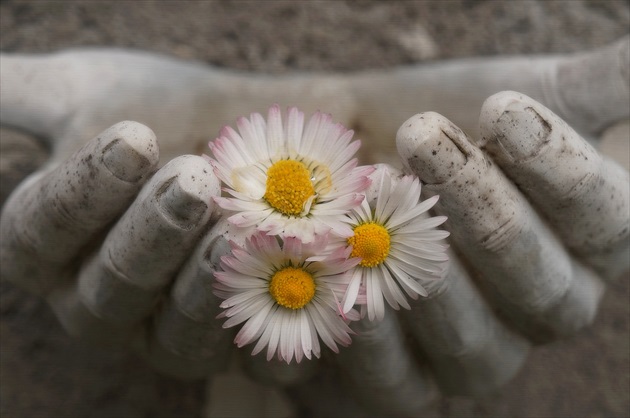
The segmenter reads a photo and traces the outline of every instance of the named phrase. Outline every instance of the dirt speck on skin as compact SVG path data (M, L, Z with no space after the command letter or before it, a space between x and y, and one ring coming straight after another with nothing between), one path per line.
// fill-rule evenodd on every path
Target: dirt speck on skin
M529 1L507 2L483 1L346 1L324 2L253 1L225 2L221 1L187 2L184 8L180 2L161 1L121 2L116 0L92 2L6 0L0 3L0 49L4 52L47 52L71 47L98 46L139 48L202 61L220 67L272 73L313 70L345 71L413 64L423 60L504 54L572 52L606 44L626 34L630 20L630 7L626 1ZM86 345L67 336L45 303L6 283L0 285L0 399L0 417L48 416L137 417L200 416L204 407L203 382L181 382L159 375L127 352ZM594 325L575 337L534 349L523 371L499 393L487 399L445 398L427 409L426 416L625 416L630 407L628 276L609 287ZM2 203L17 184L45 160L47 149L32 137L14 139L5 126L0 133L0 179ZM304 405L304 412L318 405Z

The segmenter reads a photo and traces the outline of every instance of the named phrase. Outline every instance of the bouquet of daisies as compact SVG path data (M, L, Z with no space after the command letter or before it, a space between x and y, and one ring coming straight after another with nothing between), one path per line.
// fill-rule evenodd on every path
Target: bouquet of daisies
M268 361L275 355L288 363L320 355L320 340L333 351L350 344L352 331L348 324L365 316L369 320L383 319L386 301L393 309L410 308L407 297L427 296L427 285L444 279L448 261L444 240L449 233L435 228L445 222L446 217L429 217L428 210L437 202L437 196L421 202L419 180L411 176L392 176L386 166L359 166L355 156L361 141L352 140L353 132L333 122L330 115L317 112L305 125L304 114L296 108L289 108L284 121L278 105L270 107L266 121L259 113L237 119L237 130L226 126L209 146L213 157L207 157L224 186L225 197L216 197L216 202L225 212L230 224L247 232L249 236L242 246L232 242L232 252L221 260L221 271L216 273L215 294L223 299L221 317L227 318L224 328L244 324L234 339L238 347L256 342L252 354L257 354L266 347Z

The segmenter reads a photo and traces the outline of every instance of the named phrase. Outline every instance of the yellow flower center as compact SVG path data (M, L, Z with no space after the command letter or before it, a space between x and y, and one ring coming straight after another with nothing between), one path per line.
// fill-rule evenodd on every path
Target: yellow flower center
M348 244L353 247L350 257L361 257L362 259L359 265L365 267L373 267L383 263L389 253L390 247L390 235L386 228L379 224L372 222L368 222L354 227L354 235L347 240Z
M311 301L315 294L315 283L311 274L300 268L295 268L288 266L276 272L271 279L269 286L269 292L279 305L292 309L298 309L302 308Z
M264 197L271 206L280 212L288 216L296 216L301 213L307 200L316 193L311 178L311 173L302 162L291 160L280 160L272 165L267 171L266 190Z

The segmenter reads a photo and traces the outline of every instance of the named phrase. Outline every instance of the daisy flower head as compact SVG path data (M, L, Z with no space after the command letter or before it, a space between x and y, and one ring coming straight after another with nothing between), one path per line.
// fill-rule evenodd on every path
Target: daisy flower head
M438 195L420 202L421 184L417 178L412 176L404 176L394 183L389 170L383 166L374 173L373 196L366 197L360 206L352 210L346 218L353 231L353 235L345 240L352 250L350 256L362 259L352 270L350 282L343 300L343 311L351 310L355 303L360 303L362 316L367 313L369 319L383 319L385 310L384 298L393 309L410 308L406 295L414 299L419 296L428 296L425 284L444 279L447 271L448 257L446 253L447 245L439 242L447 237L450 233L435 228L447 220L444 216L431 217L426 213L437 201Z
M348 259L349 249L345 246L330 250L326 236L316 236L311 243L305 244L295 237L288 237L282 240L278 237L265 234L259 231L246 240L243 248L234 244L231 255L222 257L221 264L222 271L215 274L214 293L224 300L220 306L225 309L219 316L228 318L222 327L227 328L244 323L234 340L238 348L258 340L252 352L253 356L267 347L267 360L271 360L276 353L280 360L290 363L294 357L298 363L304 358L320 357L320 338L333 352L338 352L337 344L347 346L351 341L351 331L347 324L350 319L360 319L357 311L344 315L339 301L348 285L348 277L345 273L357 263L358 259Z
M243 227L254 226L270 235L278 235L282 237L299 237L305 244L313 241L315 235L331 232L348 237L351 232L346 224L340 221L341 215L360 204L363 191L371 184L368 176L374 169L368 166L357 167L357 159L353 157L360 146L360 141L352 141L353 132L333 122L330 115L316 112L305 126L303 113L294 107L289 108L284 122L279 106L275 105L269 109L266 121L259 113L252 113L249 118L242 117L237 120L238 132L230 127L223 127L218 138L208 144L214 158L209 158L216 174L227 187L223 190L232 197L216 197L216 202L224 209L234 213L229 218L230 222Z

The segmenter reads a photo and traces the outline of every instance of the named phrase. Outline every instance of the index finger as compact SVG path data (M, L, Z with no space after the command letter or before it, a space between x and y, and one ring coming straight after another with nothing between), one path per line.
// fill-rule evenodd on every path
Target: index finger
M535 204L561 236L568 247L607 277L615 278L629 267L630 229L630 179L628 171L611 161L604 158L559 117L538 102L520 93L505 91L494 95L487 99L482 109L480 120L482 137L481 145L503 169L506 173Z
M150 174L154 171L158 162L159 152L155 135L149 128L136 122L126 121L112 126L92 140L61 165L46 172L41 172L26 180L14 193L6 204L0 222L0 262L2 266L2 277L34 293L45 294L61 280L67 267L101 231L126 209Z

